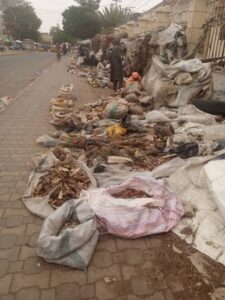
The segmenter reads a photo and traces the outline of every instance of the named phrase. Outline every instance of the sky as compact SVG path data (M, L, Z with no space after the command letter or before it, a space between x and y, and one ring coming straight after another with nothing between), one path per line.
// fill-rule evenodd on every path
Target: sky
M42 32L49 32L50 28L58 24L61 26L62 22L62 18L61 14L64 10L70 6L75 4L74 0L29 0L29 1L35 9L37 16L42 20L42 24L40 30ZM160 0L118 0L118 4L125 8L126 7L131 7L132 11L143 12L148 9L156 5L162 1ZM105 6L109 6L112 3L116 3L112 0L101 0L100 9Z

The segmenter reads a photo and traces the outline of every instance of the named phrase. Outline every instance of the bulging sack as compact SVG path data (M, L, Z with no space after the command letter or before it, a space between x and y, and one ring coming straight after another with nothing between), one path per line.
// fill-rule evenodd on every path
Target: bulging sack
M121 103L115 102L111 102L106 105L104 113L104 116L109 119L123 119L127 114L129 109L127 105Z
M156 180L151 177L140 176L130 179L119 185L112 186L107 188L102 188L94 189L82 192L81 197L88 200L89 204L95 213L101 230L119 237L126 238L136 238L156 233L167 232L175 226L180 220L183 214L183 207L181 201L177 198L175 194L166 189L165 185L160 180ZM130 189L142 192L148 195L141 197L138 196L132 199L126 199L121 197L117 198L114 195Z
M45 220L37 242L37 254L48 262L65 265L76 269L86 270L97 243L99 234L97 229L95 216L87 201L79 200L70 200L64 204L53 213ZM77 224L70 227L62 229L66 223Z

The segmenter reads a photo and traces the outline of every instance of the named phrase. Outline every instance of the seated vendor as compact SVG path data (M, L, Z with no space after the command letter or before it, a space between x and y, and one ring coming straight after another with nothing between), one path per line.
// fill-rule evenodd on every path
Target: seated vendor
M132 74L126 82L126 88L131 86L134 85L138 85L138 88L141 89L142 89L142 82L141 84L142 78L138 72L133 72Z

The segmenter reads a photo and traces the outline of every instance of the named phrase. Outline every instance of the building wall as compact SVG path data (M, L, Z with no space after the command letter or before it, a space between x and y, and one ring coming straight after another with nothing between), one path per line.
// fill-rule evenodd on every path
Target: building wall
M192 50L197 45L200 38L203 34L203 27L211 18L217 18L211 25L205 38L203 50L205 57L211 57L225 54L225 41L221 39L221 31L223 27L225 33L225 0L164 0L163 2L147 12L135 22L132 25L128 23L125 28L129 38L134 38L139 35L147 32L151 32L163 27L167 27L171 23L176 23L182 25L186 32L188 44L188 50Z

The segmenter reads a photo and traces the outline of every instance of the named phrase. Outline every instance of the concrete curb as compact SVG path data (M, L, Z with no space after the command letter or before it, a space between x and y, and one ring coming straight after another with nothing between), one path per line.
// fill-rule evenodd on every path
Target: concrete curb
M11 56L20 55L28 53L32 53L34 51L24 51L22 52L18 52L8 53L4 54L6 53L2 54L4 53L0 53L0 58L3 57Z

